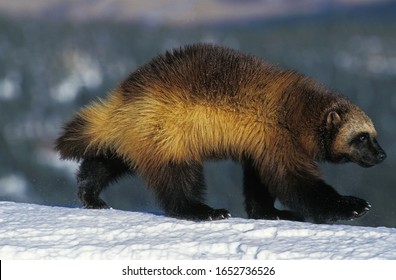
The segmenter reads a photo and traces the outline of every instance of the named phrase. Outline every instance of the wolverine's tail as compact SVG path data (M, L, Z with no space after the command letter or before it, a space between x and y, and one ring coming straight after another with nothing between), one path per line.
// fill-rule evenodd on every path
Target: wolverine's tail
M114 118L114 109L122 106L122 98L115 94L113 94L107 99L92 103L76 114L73 120L65 125L63 133L55 142L55 149L59 152L62 159L70 159L79 161L84 158L90 158L100 156L111 156L114 152L109 150L114 146L114 131L117 131L116 127L111 120Z
M96 154L95 148L90 145L91 142L88 136L84 133L87 129L88 122L84 119L82 115L77 114L72 121L68 123L64 126L64 130L62 135L55 141L55 149L59 152L62 159L70 159L79 161L83 158L93 156Z

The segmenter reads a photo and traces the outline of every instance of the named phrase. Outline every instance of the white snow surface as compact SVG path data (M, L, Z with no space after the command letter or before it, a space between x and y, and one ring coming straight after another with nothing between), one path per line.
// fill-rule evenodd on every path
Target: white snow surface
M153 259L208 260L215 259L359 259L396 259L396 228L377 228L342 225L317 225L306 223L283 221L252 220L239 218L231 218L226 220L205 222L196 222L174 219L159 214L131 212L116 210L93 210L45 206L10 202L0 202L0 259Z

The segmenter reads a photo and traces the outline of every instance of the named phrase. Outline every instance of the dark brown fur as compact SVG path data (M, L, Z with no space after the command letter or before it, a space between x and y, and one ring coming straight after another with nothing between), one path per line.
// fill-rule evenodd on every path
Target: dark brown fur
M231 158L240 162L244 167L244 190L248 215L252 218L311 220L315 222L330 222L340 219L349 219L363 215L369 209L369 203L357 198L341 196L321 179L317 161L345 162L352 161L367 167L376 164L386 157L376 141L376 133L370 119L355 105L341 95L331 92L312 80L294 71L277 68L259 58L233 50L216 46L202 44L184 47L157 57L133 73L112 92L106 100L94 103L84 109L66 126L63 135L56 141L56 148L64 159L83 160L78 174L79 196L86 208L103 208L108 206L99 198L100 191L116 178L127 172L140 174L154 191L160 203L168 214L177 217L199 220L224 218L229 216L228 211L221 209L213 209L203 203L204 181L202 167L205 160L212 158ZM274 208L273 204L276 197L293 211L280 211ZM358 144L352 141L363 134L368 136L370 143ZM103 176L98 176L100 169Z

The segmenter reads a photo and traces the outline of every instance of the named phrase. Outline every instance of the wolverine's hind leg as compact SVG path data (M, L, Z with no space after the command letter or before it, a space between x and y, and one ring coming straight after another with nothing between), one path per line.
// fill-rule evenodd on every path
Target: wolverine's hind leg
M205 189L202 164L196 163L168 163L151 171L147 174L143 174L148 184L154 191L160 204L167 214L173 217L197 221L208 220L216 220L228 218L230 215L228 211L224 209L214 209L210 207L202 202Z
M93 158L88 158L83 160L80 166L77 174L78 192L78 196L85 208L97 209L108 208L107 204L99 197L101 191L105 188L112 182L113 182L128 172L132 172L128 165L118 157L97 157Z
M302 219L290 211L283 210L279 210L274 207L275 197L270 194L266 185L261 182L259 175L255 168L253 166L250 160L246 160L243 164L243 181L244 187L245 205L245 209L250 219L261 219L278 220L280 219L285 220L302 221Z

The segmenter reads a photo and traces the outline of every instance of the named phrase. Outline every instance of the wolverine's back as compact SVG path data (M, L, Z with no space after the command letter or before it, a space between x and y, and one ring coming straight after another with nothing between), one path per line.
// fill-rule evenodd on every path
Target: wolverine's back
M238 96L242 92L245 87L250 87L254 84L253 80L263 77L263 70L264 60L241 52L226 48L207 44L197 44L188 46L171 51L157 57L134 72L121 84L120 89L126 98L130 98L140 94L152 93L158 96L177 93L184 94L186 98L191 99L195 97L213 99L219 98L221 99ZM276 69L267 63L267 75Z

